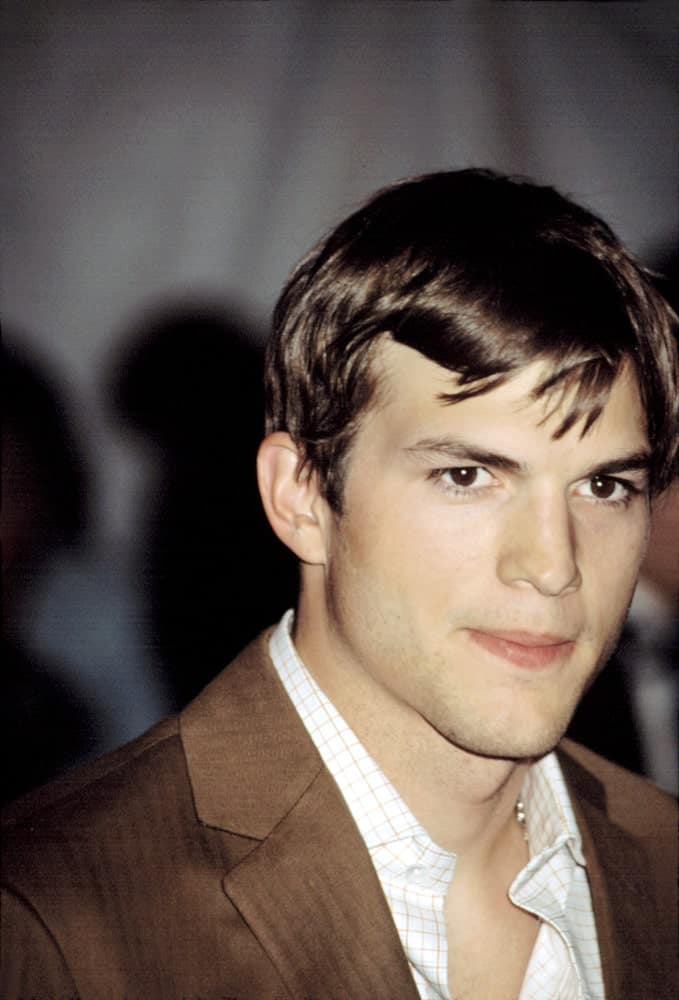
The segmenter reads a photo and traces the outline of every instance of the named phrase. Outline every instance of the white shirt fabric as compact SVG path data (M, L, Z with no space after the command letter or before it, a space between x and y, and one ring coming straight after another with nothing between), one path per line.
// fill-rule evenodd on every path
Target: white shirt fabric
M270 654L275 667L303 723L340 790L370 854L422 1000L450 1000L444 903L454 875L456 856L435 844L402 800L399 794L315 681L296 653L291 637L293 612L288 610L270 639ZM557 757L552 753L530 768L523 789L530 860L508 890L512 902L540 918L540 928L518 1000L605 1000L598 945L581 841Z

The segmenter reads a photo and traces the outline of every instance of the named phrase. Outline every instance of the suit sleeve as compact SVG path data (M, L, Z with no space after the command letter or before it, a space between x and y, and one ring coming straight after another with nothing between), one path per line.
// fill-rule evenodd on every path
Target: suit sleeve
M1 946L0 995L5 1000L78 1000L78 991L60 950L50 932L30 905L9 890L3 889L0 899Z

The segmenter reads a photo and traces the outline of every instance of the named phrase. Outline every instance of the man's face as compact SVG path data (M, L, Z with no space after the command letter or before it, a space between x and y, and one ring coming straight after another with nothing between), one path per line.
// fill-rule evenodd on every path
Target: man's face
M545 369L536 362L493 391L449 406L436 397L455 388L452 374L410 349L388 341L379 351L385 374L382 401L366 415L348 457L342 516L328 512L323 607L327 652L345 686L360 678L378 695L378 702L416 713L458 747L487 757L526 758L547 752L561 736L585 687L612 650L630 601L647 540L648 508L643 457L649 450L643 413L633 377L619 376L603 414L583 438L579 424L557 441L552 436L564 413L548 414L555 401L531 400L530 394Z

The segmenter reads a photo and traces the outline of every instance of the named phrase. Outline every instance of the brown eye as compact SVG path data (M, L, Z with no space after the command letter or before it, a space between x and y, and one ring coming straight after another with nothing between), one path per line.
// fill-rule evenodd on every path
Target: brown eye
M457 486L463 487L473 485L477 479L479 471L477 467L462 467L458 468L452 468L448 470L451 481Z
M614 493L618 484L614 479L604 476L598 475L593 477L590 481L592 495L599 499L609 499Z
M492 474L482 466L467 466L465 467L451 467L434 471L433 478L440 480L442 486L450 491L451 495L466 498L479 497L485 494L487 490L497 484Z

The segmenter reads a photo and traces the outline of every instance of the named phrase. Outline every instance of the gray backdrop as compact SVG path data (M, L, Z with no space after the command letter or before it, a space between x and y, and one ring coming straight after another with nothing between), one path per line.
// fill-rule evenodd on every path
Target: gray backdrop
M95 518L90 547L102 607L118 586L130 592L120 606L134 608L134 570L140 509L153 493L153 453L122 431L105 404L101 387L120 340L152 306L186 299L220 301L238 306L261 336L277 292L293 263L314 239L373 189L399 177L438 168L485 165L551 182L601 213L647 261L670 245L678 229L677 7L672 3L486 2L319 3L315 2L18 2L5 3L2 75L4 206L2 301L4 319L55 373L70 396L94 474L90 491ZM84 641L72 628L68 646Z

